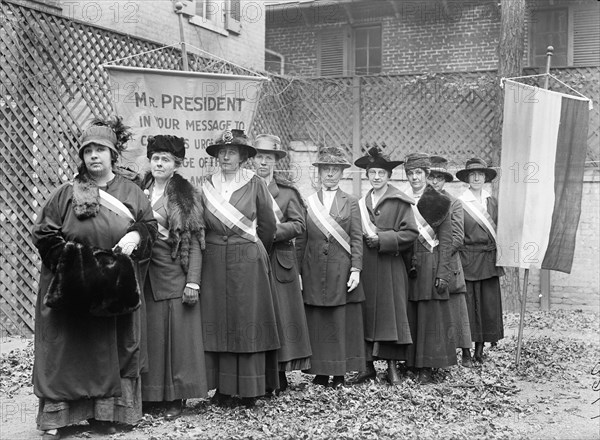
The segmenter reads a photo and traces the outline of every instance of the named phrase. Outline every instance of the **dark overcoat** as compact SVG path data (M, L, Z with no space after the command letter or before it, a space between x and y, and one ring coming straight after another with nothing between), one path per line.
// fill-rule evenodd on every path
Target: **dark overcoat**
M308 214L306 232L297 239L297 250L301 264L304 303L313 306L337 306L352 302L361 302L365 300L362 282L352 292L348 293L347 284L351 268L362 270L363 240L359 206L357 198L338 189L334 199L329 213L340 226L350 237L350 243L351 255L332 237L323 233ZM323 203L322 190L317 193L319 200Z
M407 269L401 253L411 248L418 235L417 225L411 207L414 201L395 187L388 185L387 191L379 200L374 208L372 205L371 190L367 193L365 202L371 222L375 225L379 241L379 248L368 248L366 240L363 244L364 253L361 280L365 294L364 312L365 340L370 341L393 341L404 345L412 342L408 325L406 306L408 295L408 284Z
M448 249L449 253L447 257L451 260L451 266L452 276L449 282L449 293L466 293L466 288L465 279L459 252L459 249L463 246L464 240L464 216L463 207L461 201L444 190L440 192L445 195L451 200L450 211L450 216L452 227L452 239L450 247Z
M44 303L44 296L52 279L55 275L57 259L61 249L69 241L104 249L112 249L127 231L136 230L150 245L156 235L156 225L148 199L137 185L117 174L104 190L122 202L131 212L135 220L133 224L127 219L101 206L95 216L81 220L75 214L73 204L73 186L65 183L53 193L43 207L32 230L33 242L39 250L43 261L36 306L35 333L35 356L33 372L34 392L37 397L59 401L121 396L121 378L138 378L142 366L140 356L141 311L115 317L99 317L83 312L76 314L47 307ZM141 255L135 265L138 270L140 262L147 261L150 254ZM136 275L140 283L139 270Z
M236 234L219 220L209 209L205 208L206 248L203 260L200 302L204 332L205 350L210 352L253 353L278 349L280 345L276 318L274 289L268 253L271 247L276 231L276 225L270 196L266 184L262 178L253 175L245 184L232 193L229 202L250 220L256 220L258 241L252 242ZM212 185L212 176L205 184Z

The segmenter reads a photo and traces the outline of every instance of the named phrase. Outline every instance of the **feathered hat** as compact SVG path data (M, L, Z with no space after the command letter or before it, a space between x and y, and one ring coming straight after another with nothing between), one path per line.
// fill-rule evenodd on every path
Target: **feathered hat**
M244 148L247 150L249 158L255 156L257 152L244 132L245 130L233 129L231 130L225 130L219 139L213 144L208 146L206 149L207 154L214 157L218 157L219 148L226 146L235 146L240 148Z
M380 147L375 144L372 148L368 148L367 152L368 154L356 160L354 163L357 167L362 168L367 170L371 168L381 168L386 170L391 171L396 167L404 163L404 161L391 161L388 155L384 155L382 147L385 147L385 144Z
M342 168L346 168L352 166L347 160L344 153L341 148L333 146L329 147L323 147L319 150L317 160L312 165L317 167L322 166L334 165Z
M126 144L133 136L130 127L124 125L122 121L122 117L117 116L106 120L98 119L94 119L86 130L83 131L80 141L80 145L78 153L80 158L83 158L83 151L86 146L92 144L101 145L107 147L119 155L126 148Z

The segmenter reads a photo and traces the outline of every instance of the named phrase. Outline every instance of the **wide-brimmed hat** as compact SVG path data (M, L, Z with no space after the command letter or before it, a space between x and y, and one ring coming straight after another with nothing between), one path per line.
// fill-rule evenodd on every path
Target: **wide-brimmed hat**
M119 151L116 146L117 141L117 137L113 129L107 126L93 125L83 131L80 141L80 145L78 153L80 158L82 158L84 148L88 145L93 144L101 145L107 147L119 155Z
M228 146L235 146L246 149L248 153L248 157L254 157L257 152L246 135L243 130L235 129L230 130L225 130L217 141L213 144L207 147L206 150L207 154L213 157L218 157L218 152L221 147Z
M471 172L476 171L481 172L485 174L485 182L489 182L495 178L497 174L496 170L490 168L484 160L479 158L472 158L466 161L465 169L460 170L456 173L456 177L463 182L468 183L468 177Z
M454 180L454 176L449 172L447 170L448 161L444 158L440 156L431 156L430 159L431 166L430 169L430 174L437 174L442 175L447 182L451 182Z
M383 154L382 147L375 146L368 149L367 155L357 159L354 163L357 167L362 168L367 170L371 168L381 168L386 170L391 171L396 167L404 163L404 161L391 161L389 156Z
M265 153L275 154L276 160L279 160L287 156L287 152L281 149L281 141L279 137L274 135L268 134L259 134L255 139L254 144L254 148L258 151Z
M324 147L319 150L318 155L317 161L312 164L314 166L339 166L342 168L346 168L352 166L347 160L344 153L341 148L333 146L331 147Z
M154 153L164 152L169 153L180 159L185 159L185 142L184 138L171 135L157 135L148 137L147 154L148 159L150 159Z
M429 155L425 153L413 153L408 155L405 160L404 164L405 172L416 168L428 169L427 170L431 168L431 163Z

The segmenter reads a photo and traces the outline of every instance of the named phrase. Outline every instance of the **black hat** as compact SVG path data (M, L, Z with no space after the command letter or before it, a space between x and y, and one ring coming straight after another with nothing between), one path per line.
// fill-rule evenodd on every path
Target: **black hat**
M431 156L430 159L431 166L430 170L430 174L437 174L442 175L447 182L451 182L454 180L454 176L449 172L447 170L448 161L444 158L440 156Z
M362 168L367 170L370 168L381 168L386 170L391 171L396 167L404 163L404 161L391 161L388 156L383 154L383 152L381 148L377 146L372 146L374 147L369 148L367 152L368 154L356 160L354 163L357 167Z
M319 150L318 155L317 161L312 164L314 166L338 166L342 168L347 168L351 166L351 165L347 160L344 153L341 148L333 146L331 147L324 147Z
M246 149L248 153L248 157L254 157L257 152L246 135L243 130L234 129L230 130L225 130L217 141L213 144L207 147L206 150L207 154L213 157L218 157L219 148L226 146L235 146Z
M148 137L147 154L148 159L150 159L154 153L165 152L170 153L174 156L180 159L185 159L185 142L184 138L171 135L157 135Z
M284 158L288 153L281 148L281 141L279 137L274 135L268 134L259 134L255 139L254 146L256 150L261 152L266 153L274 154L277 160Z
M406 158L404 165L405 171L408 171L416 168L420 168L429 170L431 167L431 163L430 158L428 154L418 152L420 153L415 153L409 154Z
M471 172L476 171L481 172L485 174L485 182L489 182L496 177L497 173L494 169L488 167L487 163L483 159L477 158L472 158L466 161L465 169L460 170L456 173L456 177L463 182L468 183L468 177Z

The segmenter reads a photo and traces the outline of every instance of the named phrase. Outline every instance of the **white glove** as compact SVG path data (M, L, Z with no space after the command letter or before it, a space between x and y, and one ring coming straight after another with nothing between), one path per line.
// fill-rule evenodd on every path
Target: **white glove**
M117 247L121 248L121 252L129 257L136 248L139 244L141 240L140 234L136 231L131 231L124 235L119 241L112 249L114 252Z

